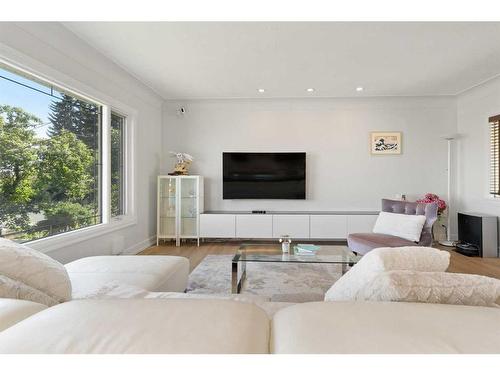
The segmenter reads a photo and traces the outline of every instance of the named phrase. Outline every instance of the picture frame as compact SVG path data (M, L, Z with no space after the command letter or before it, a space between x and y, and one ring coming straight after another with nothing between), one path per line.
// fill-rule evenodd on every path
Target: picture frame
M394 155L402 153L402 132L370 132L370 147L372 155Z

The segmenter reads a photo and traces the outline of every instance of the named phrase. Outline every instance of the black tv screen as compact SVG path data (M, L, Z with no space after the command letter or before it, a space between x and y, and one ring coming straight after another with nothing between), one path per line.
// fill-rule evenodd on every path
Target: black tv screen
M224 152L223 157L223 199L305 199L306 173L306 153L302 152L286 153L264 153Z

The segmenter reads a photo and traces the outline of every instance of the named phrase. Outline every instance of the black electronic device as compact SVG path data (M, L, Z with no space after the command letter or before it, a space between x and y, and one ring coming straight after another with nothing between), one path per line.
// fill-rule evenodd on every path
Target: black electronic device
M459 240L456 246L456 251L469 256L494 257L498 257L497 238L497 217L492 215L488 215L469 213L458 213L458 238Z
M223 152L223 199L306 199L306 152L275 152L271 153L231 152Z

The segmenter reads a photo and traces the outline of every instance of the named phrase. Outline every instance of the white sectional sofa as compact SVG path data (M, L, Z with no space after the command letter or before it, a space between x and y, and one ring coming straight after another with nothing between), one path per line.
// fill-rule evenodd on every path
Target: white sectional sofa
M39 311L41 306L20 306L17 300L4 300L0 304L0 320L5 326L5 306L9 306L11 323L13 316L12 311L17 308L19 321L0 333L0 353L192 353L275 353L279 354L296 353L500 353L500 309L491 307L479 307L391 302L322 302L298 304L280 309L271 320L256 304L222 300L172 299L131 299L70 301Z
M316 302L296 305L279 311L275 316L272 322L270 349L272 353L288 354L295 353L317 354L326 353L349 354L355 353L364 354L407 354L460 353L500 353L500 308L422 303L386 302Z
M343 301L320 302L299 304L268 302L257 296L196 296L180 293L186 289L190 261L182 257L158 256L104 256L84 258L64 266L47 256L25 246L0 239L0 301L0 353L205 353L413 353L500 353L500 308L422 303ZM357 284L354 279L366 279L371 262L380 267L402 267L401 255L398 262L379 249L359 262L343 279L351 293ZM413 251L399 249L395 252L407 253L406 257L413 260L412 270L420 263ZM445 261L439 269L448 267ZM430 253L423 258L429 261Z
M0 333L0 353L267 353L269 344L269 321L265 312L253 304L221 300L159 299L119 299L115 300L83 300L64 303L37 313L19 323Z
M28 300L50 306L75 299L98 298L105 295L111 290L125 286L149 292L184 292L187 286L189 270L189 260L183 257L175 256L97 256L82 258L68 264L64 265L46 255L27 246L0 237L0 297Z
M65 265L71 282L73 299L93 297L102 292L104 288L109 288L120 285L129 285L153 292L183 292L187 286L189 270L189 260L183 257L175 256L94 256L80 259Z
M28 317L37 313L47 308L48 307L42 304L29 301L14 299L0 298L0 332L21 321Z

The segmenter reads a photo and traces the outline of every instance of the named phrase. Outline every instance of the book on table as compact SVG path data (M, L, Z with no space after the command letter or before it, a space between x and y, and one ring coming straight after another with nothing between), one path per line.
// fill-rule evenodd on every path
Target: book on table
M315 254L320 248L319 246L311 244L297 244L295 247L295 254L305 255L310 254Z

